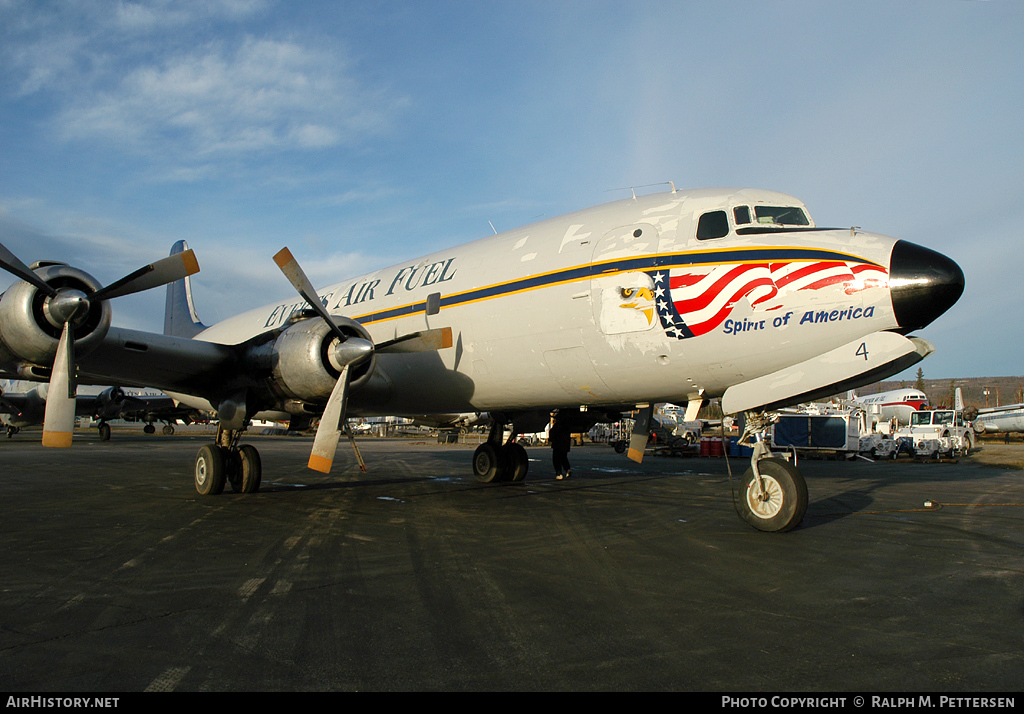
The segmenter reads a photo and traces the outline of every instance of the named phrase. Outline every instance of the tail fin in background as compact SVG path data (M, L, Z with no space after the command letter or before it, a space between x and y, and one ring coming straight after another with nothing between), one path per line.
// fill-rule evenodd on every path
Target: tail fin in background
M186 277L167 285L167 290L165 306L164 334L170 336L191 338L208 328L198 318L193 302L190 283L190 278ZM171 247L170 256L188 250L188 244L183 240L179 240Z
M954 409L960 411L964 410L964 405L961 388L960 387L956 387L954 395Z

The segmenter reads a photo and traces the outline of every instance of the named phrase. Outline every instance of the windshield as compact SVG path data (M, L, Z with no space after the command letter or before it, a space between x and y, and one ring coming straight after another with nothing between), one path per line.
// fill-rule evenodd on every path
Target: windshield
M920 411L916 412L911 415L911 426L917 426L935 424L940 424L952 422L954 414L953 410L947 411Z
M809 222L806 215L803 210L799 207L755 206L755 214L758 224L791 225L808 226Z

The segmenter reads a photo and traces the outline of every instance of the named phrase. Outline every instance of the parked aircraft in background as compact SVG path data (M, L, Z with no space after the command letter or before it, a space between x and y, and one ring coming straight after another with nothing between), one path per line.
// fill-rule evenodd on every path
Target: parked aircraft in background
M201 448L194 464L198 492L217 494L227 481L244 493L259 488L261 465L256 449L239 441L251 419L320 416L309 467L329 472L347 417L488 412L493 421L489 439L473 453L473 470L480 481L522 480L529 464L514 435L542 429L553 410L575 433L639 408L629 452L641 459L654 404L720 397L725 414L746 413L746 433L759 439L736 499L744 519L760 530L785 531L799 523L807 506L806 485L794 465L770 455L762 440L773 410L875 382L915 364L935 349L928 341L907 334L926 326L960 299L965 276L955 262L927 248L862 230L817 227L803 203L790 195L755 189L673 189L669 192L625 199L529 225L315 290L287 248L274 259L302 298L253 308L209 328L198 321L186 279L199 268L192 253L179 244L172 255L105 287L82 270L50 262L30 268L5 249L0 250L0 264L21 279L0 298L0 371L50 381L44 440L63 447L70 443L74 381L153 386L196 408L218 411L217 441ZM109 299L170 282L164 335L112 327ZM263 296L238 295L241 304Z
M164 394L128 393L119 387L109 387L94 395L77 395L75 401L75 416L92 418L99 421L98 428L101 440L109 440L111 431L107 422L119 420L146 422L145 433L155 433L154 422L164 422L164 434L174 433L173 424L179 420L187 424L200 418L197 410L184 406L180 406L170 397ZM7 427L8 437L25 427L42 425L44 421L48 384L37 384L22 392L0 391L0 421Z
M471 412L473 413L426 415L412 416L412 423L416 425L425 426L443 431L449 431L461 433L466 433L471 429L477 427L482 428L491 424L492 421L488 413Z
M928 407L927 396L919 390L913 389L898 389L853 398L852 402L869 410L877 408L877 412L882 421L896 420L899 426L909 425L912 413Z
M977 433L1005 433L1024 432L1024 403L1018 403L1009 405L977 409L977 415L972 421L974 429Z

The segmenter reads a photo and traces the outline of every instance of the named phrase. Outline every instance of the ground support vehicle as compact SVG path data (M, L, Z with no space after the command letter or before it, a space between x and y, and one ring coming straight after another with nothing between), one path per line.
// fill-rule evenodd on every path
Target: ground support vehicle
M928 458L951 457L955 455L967 455L974 446L975 435L962 410L948 409L936 409L934 410L921 410L913 414L909 425L898 430L897 437L901 439L909 439L912 445L914 455L919 458Z

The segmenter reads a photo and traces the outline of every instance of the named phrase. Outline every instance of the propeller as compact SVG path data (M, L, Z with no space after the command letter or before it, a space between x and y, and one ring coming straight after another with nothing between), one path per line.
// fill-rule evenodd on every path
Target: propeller
M50 447L65 448L71 445L74 426L76 399L76 385L74 375L74 331L71 320L64 323L52 371L45 404L42 445Z
M33 286L46 296L43 305L43 313L49 322L62 330L53 365L45 406L42 445L53 447L70 447L74 427L76 390L75 328L84 321L94 303L143 291L166 284L198 272L200 268L192 250L176 254L147 265L112 283L90 293L71 287L53 287L42 279L4 246L0 244L0 267Z
M6 413L15 414L19 414L21 410L18 406L4 397L2 388L0 391L0 409Z
M627 454L628 458L638 463L642 462L644 453L650 434L650 425L653 418L654 405L652 404L640 409L634 422L634 426L631 435Z
M375 352L417 352L434 351L453 346L452 331L450 327L431 329L408 334L375 345L367 339L346 334L332 319L298 262L286 246L274 256L274 261L305 301L329 326L338 341L332 348L332 362L341 371L317 427L308 468L324 473L330 473L340 435L347 431L346 410L352 370L370 359ZM365 471L357 451L361 467Z
M0 266L10 273L22 280L31 284L48 296L52 298L57 294L55 289L44 281L34 272L4 246L0 243Z

